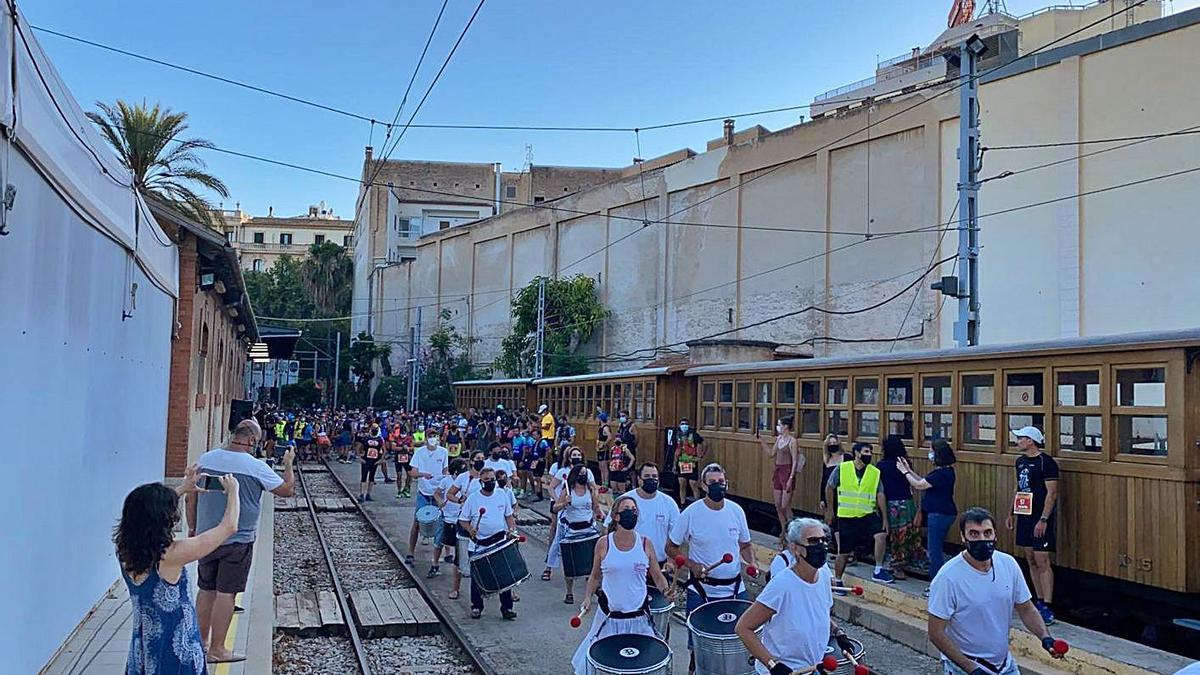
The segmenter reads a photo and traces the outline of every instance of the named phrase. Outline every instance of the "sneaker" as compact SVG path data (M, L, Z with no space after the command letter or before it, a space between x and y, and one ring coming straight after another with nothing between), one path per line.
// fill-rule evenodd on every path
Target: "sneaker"
M367 494L365 498L366 501L373 501L373 500L370 494Z
M510 621L517 619L517 613L512 610L502 610L502 619Z
M449 554L444 557L444 562L449 565L454 565L456 562L456 558L453 554Z
M1051 609L1043 602L1039 600L1040 601L1035 601L1035 606L1043 619L1044 623L1048 626L1057 622Z
M395 481L395 480L389 477L385 477L384 482L388 484L396 482Z
M405 563L408 565L413 565L415 560L413 555L406 555L405 558Z
M848 589L842 580L837 580L835 579L832 583L832 592L837 595L844 596L848 594Z
M360 503L365 501L365 495L362 495L360 494L357 499Z
M430 567L426 577L431 579L439 575L439 568L436 564Z
M479 619L482 612L482 608L472 608L470 612L470 617L473 619Z
M886 584L890 584L894 583L894 577L888 570L883 569L873 573L872 579L876 582Z

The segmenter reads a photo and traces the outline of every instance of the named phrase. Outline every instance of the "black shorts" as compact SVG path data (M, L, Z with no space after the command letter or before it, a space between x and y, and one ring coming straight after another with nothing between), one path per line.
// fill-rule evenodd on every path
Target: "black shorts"
M628 474L629 474L628 470L610 470L609 474L609 478L611 482L623 483L627 482L629 478Z
M409 461L401 462L397 459L394 463L397 472L408 473L411 469L411 465Z
M545 460L539 460L532 464L532 468L530 470L533 476L540 478L545 475Z
M840 537L840 552L847 554L861 548L872 549L874 545L874 535L883 531L881 517L877 514L873 513L867 516L852 518L838 518L836 527Z
M198 562L198 586L200 590L230 594L234 594L245 591L252 560L253 542L222 544Z
M1016 515L1015 520L1015 542L1017 546L1028 548L1038 552L1056 552L1056 518L1052 516L1047 522L1046 530L1042 538L1035 538L1033 532L1038 521L1038 517Z
M458 535L458 526L454 523L449 523L443 522L443 528L441 534L440 541L441 545L448 547L456 547Z
M373 482L376 476L377 460L371 459L367 459L362 462L360 470L360 482Z

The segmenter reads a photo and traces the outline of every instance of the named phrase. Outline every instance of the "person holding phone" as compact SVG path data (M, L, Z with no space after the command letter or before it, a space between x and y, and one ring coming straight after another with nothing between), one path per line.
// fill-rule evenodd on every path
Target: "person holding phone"
M240 515L239 482L230 474L211 477L226 495L224 511L218 525L199 535L177 540L174 531L181 517L178 507L178 496L195 494L205 489L197 486L199 466L193 465L186 470L183 483L174 490L159 482L141 485L130 492L124 500L121 518L114 530L113 538L123 579L138 611L132 613L131 644L126 668L128 672L168 672L192 675L206 672L205 646L198 625L197 610L189 591L186 565L206 557L236 532Z

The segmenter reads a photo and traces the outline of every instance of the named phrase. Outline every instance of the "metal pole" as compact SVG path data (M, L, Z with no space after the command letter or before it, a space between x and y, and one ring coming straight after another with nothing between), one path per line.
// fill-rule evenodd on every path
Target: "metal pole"
M335 361L333 380L333 409L337 409L340 375L340 329L336 334Z
M962 216L959 222L958 263L959 270L958 299L958 318L954 326L954 338L959 347L977 346L979 335L978 254L978 172L980 168L979 146L978 89L977 64L986 48L977 36L973 35L960 46L960 77L965 78L960 90L960 126L958 196Z
M544 374L544 335L545 313L545 277L540 277L538 289L538 316L537 321L536 344L534 375L535 378L541 378Z
M421 367L419 359L419 346L421 337L422 323L422 308L417 306L417 319L413 345L414 345L414 352L412 353L414 374L413 379L414 391L413 404L414 408L420 408L420 381Z
M280 379L280 360L276 359L275 366L275 381L277 393L277 408L282 408L282 386L279 381Z

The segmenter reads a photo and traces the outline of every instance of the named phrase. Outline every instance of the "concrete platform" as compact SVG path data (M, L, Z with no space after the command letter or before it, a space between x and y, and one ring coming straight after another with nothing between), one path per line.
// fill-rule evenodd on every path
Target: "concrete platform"
M273 565L273 501L269 495L264 495L259 534L254 546L253 561L246 592L238 596L237 605L245 608L246 612L234 614L225 645L235 652L247 655L247 660L239 663L209 665L209 675L260 675L272 672L272 641L274 614L272 569ZM40 675L124 675L132 632L129 596L124 582L118 578L110 589L84 618L48 664L40 671ZM196 595L196 563L188 566L190 592L194 601Z

